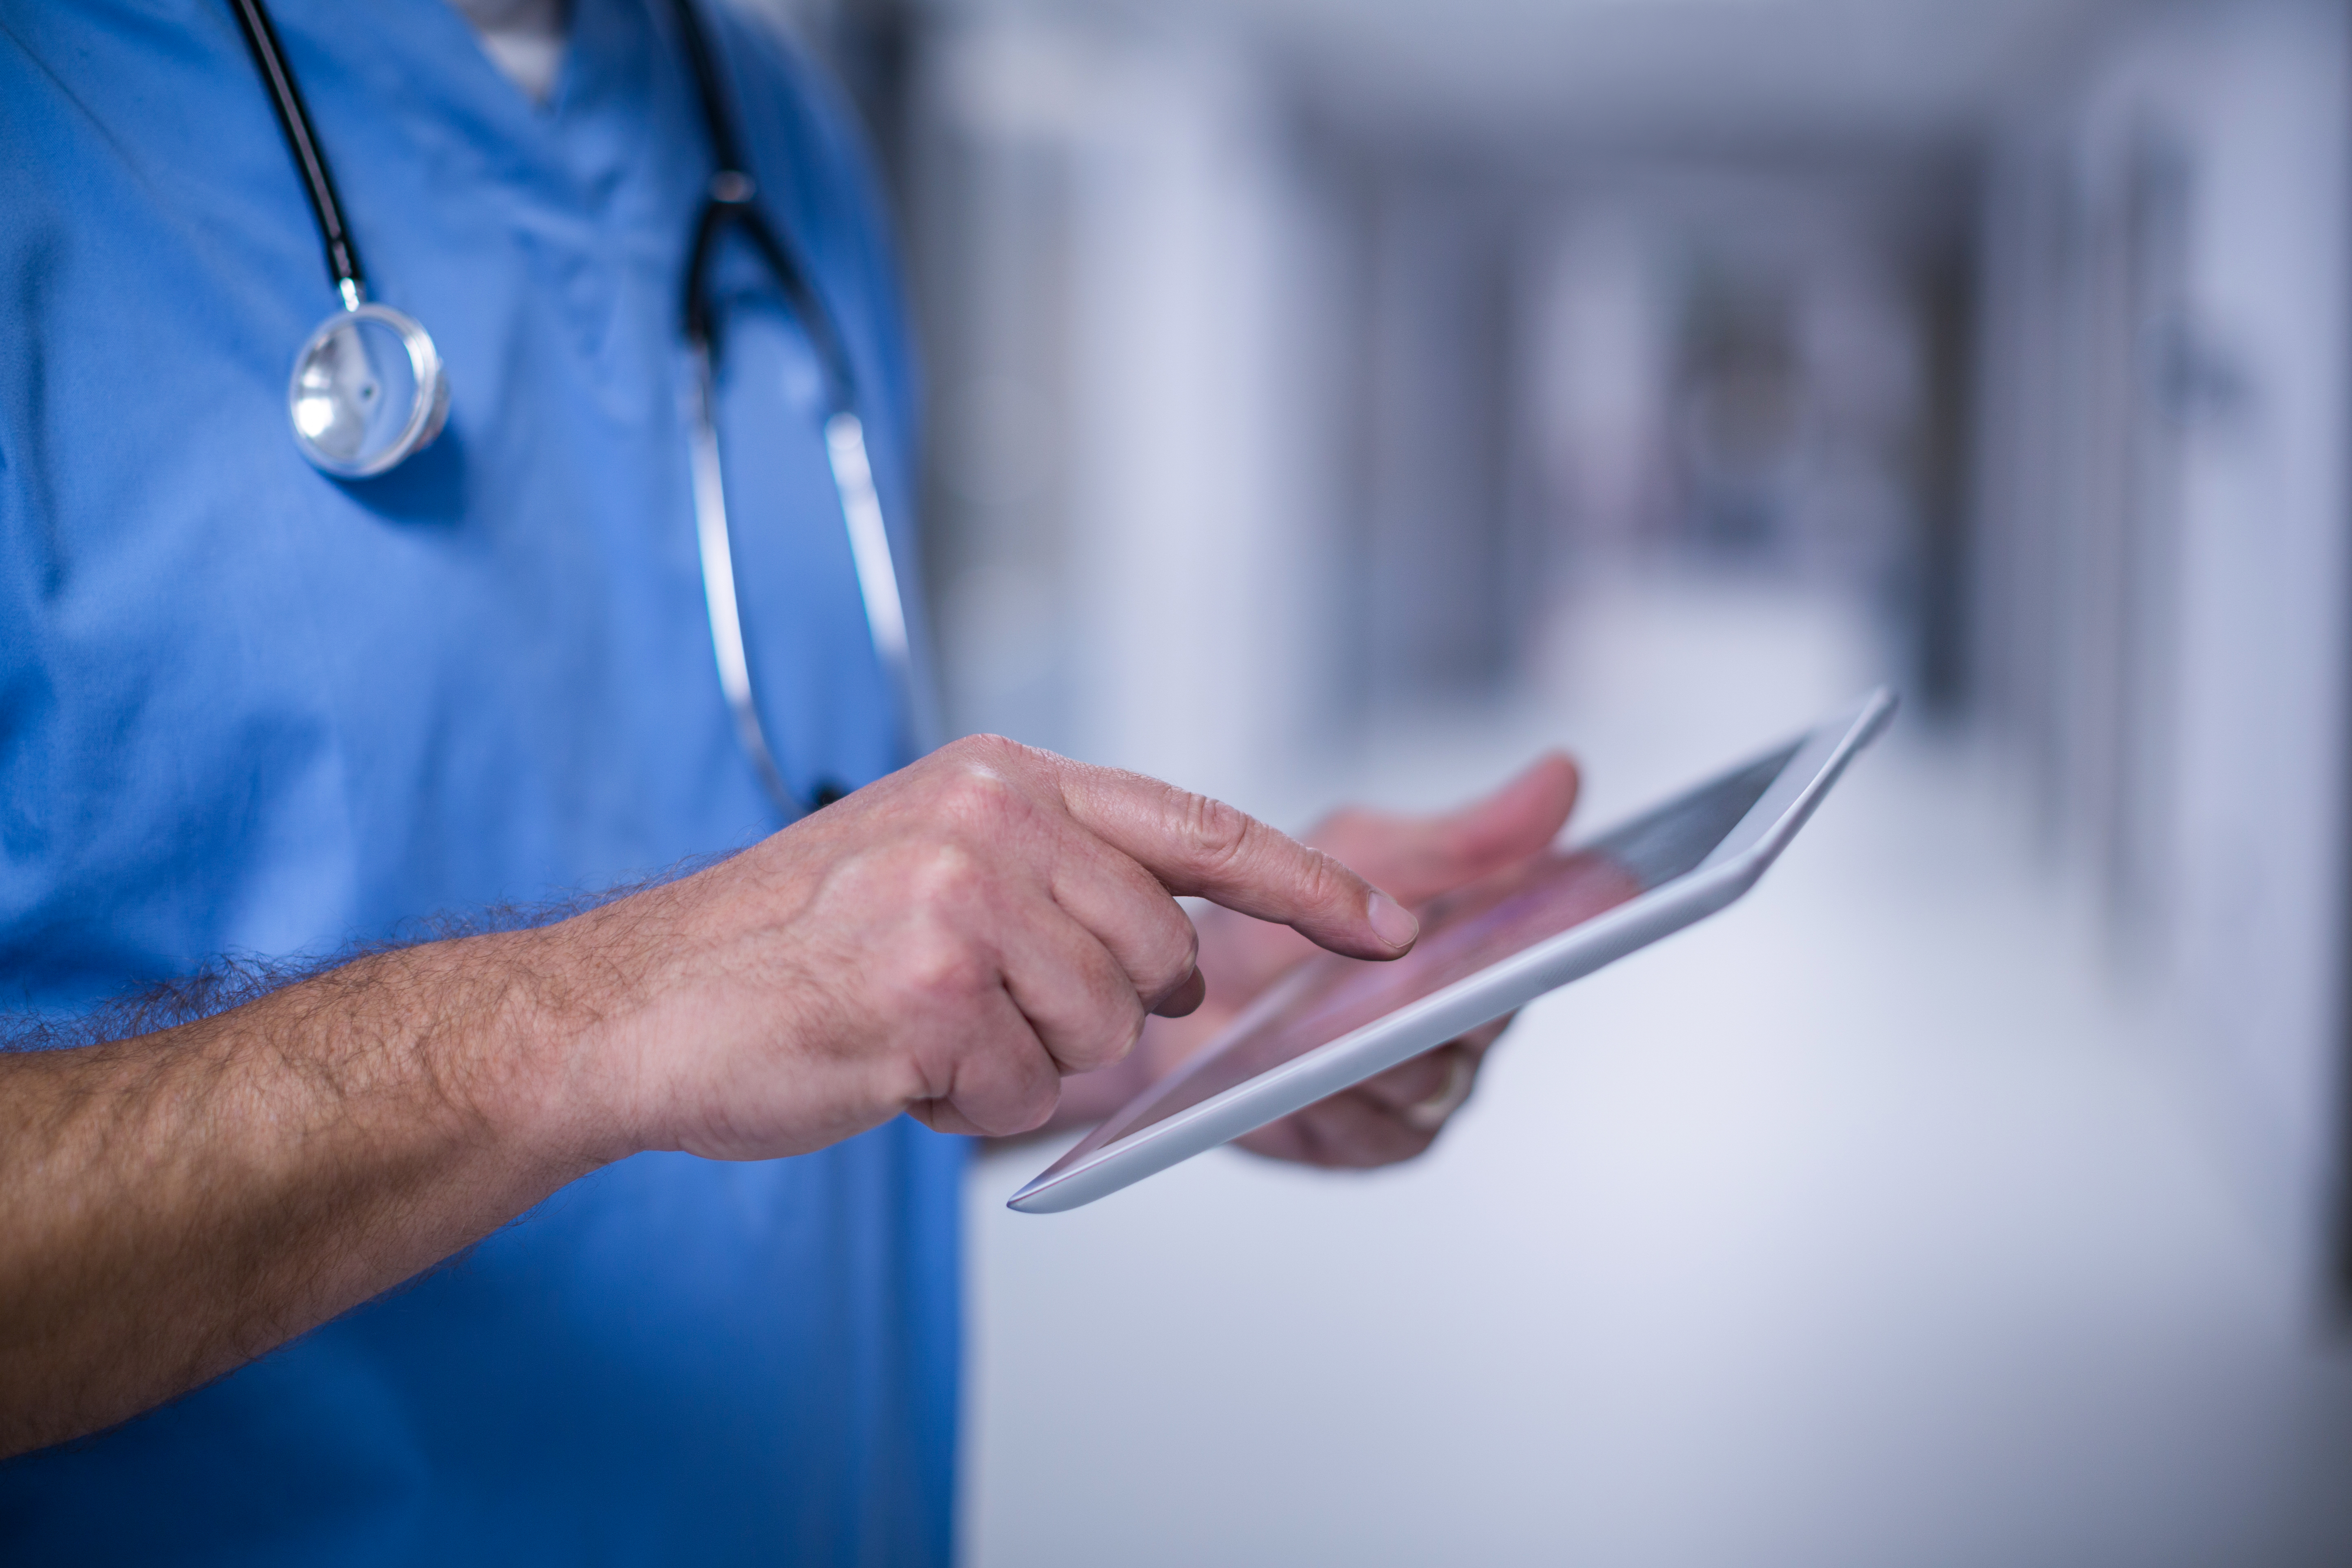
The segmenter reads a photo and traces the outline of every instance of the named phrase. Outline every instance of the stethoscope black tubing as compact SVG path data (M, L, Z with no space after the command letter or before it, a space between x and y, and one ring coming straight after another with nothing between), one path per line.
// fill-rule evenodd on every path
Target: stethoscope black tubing
M293 154L320 233L331 275L337 287L364 293L364 275L355 245L344 223L331 171L316 138L298 83L285 63L272 21L260 0L229 0L244 36L267 86L284 135Z
M673 0L672 9L695 85L715 163L706 200L698 216L685 278L684 329L689 340L717 354L717 338L703 279L709 253L730 224L739 226L761 253L806 330L826 374L828 404L835 412L855 410L856 383L847 352L807 270L756 206L759 186L745 163L726 102L717 61L691 0Z
M827 377L828 404L836 410L855 408L855 379L846 350L806 269L755 205L758 185L744 164L712 49L691 0L673 0L673 9L716 166L699 215L687 267L682 313L688 339L716 353L717 338L703 279L709 253L730 224L739 226L759 250L811 336ZM319 142L297 79L284 60L280 43L263 0L230 0L230 5L265 83L313 212L332 281L364 292L365 276L356 246L343 217L330 165Z

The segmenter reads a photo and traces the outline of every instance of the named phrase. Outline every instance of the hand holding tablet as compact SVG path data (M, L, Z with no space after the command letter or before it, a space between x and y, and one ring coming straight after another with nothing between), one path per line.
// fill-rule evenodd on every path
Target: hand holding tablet
M1896 702L1884 689L1850 711L1587 844L1548 852L1423 908L1420 942L1403 958L1378 963L1324 953L1300 963L1202 1050L1121 1109L1009 1201L1021 1212L1050 1213L1081 1205L1370 1078L1725 907L1748 889L1794 836L1853 754L1883 730Z

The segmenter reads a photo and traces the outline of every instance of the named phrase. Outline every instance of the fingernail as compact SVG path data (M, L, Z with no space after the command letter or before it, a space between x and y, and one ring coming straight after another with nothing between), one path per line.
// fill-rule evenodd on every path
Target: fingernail
M1370 900L1367 911L1368 921L1377 934L1392 947L1402 949L1410 945L1418 935L1418 921L1412 914L1384 893L1375 890Z

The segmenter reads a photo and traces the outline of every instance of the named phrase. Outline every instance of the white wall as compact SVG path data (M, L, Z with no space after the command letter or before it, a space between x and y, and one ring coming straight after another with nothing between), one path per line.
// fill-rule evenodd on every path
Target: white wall
M2312 1268L2320 1267L2340 1173L2346 868L2347 562L2347 138L2352 128L2346 10L2331 0L2168 9L2110 37L2043 111L2021 122L1996 163L1989 206L1986 500L1979 674L2002 721L2037 766L2050 828L2095 876L2127 957L2167 976L2184 1024L2212 1055L2273 1213Z
M1335 679L1333 523L1340 402L1330 384L1344 321L1339 248L1313 184L1300 174L1251 55L1209 29L1088 26L1010 13L978 16L941 39L928 69L932 110L954 136L986 152L1022 144L1050 162L1060 190L1052 233L1032 235L1023 255L1055 276L1022 329L1052 347L1055 483L1030 504L1057 511L1050 562L1008 588L1002 560L973 562L972 577L942 584L949 663L981 669L1020 621L1044 620L1058 703L1021 737L1243 799L1288 773L1318 730ZM986 680L965 682L964 726L1006 727ZM997 205L970 212L970 243L1024 216Z

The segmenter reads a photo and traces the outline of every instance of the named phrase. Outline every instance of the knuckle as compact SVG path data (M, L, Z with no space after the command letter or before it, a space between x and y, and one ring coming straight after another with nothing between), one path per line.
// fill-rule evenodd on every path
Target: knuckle
M929 846L910 876L910 892L917 908L940 910L961 907L970 903L988 887L989 879L978 856L956 842Z
M958 1007L967 1005L993 983L992 966L970 942L947 931L935 928L904 945L899 954L898 984L902 992L934 1006Z
M1251 847L1255 822L1238 809L1223 801L1197 794L1182 793L1180 798L1180 826L1187 851L1202 867L1213 870L1226 869L1243 858Z
M1352 898L1356 879L1339 861L1326 853L1309 850L1301 868L1299 891L1307 907L1319 909L1345 903Z
M1140 1041L1148 1016L1139 1000L1130 998L1118 1005L1103 1018L1099 1027L1088 1031L1086 1040L1066 1053L1066 1065L1076 1071L1089 1071L1112 1065L1125 1058Z
M1019 792L1007 774L993 767L976 764L961 767L942 789L942 807L952 820L991 833L1019 806Z
M1198 964L1199 935L1188 919L1183 919L1180 929L1171 931L1148 964L1149 973L1139 977L1142 990L1152 995L1163 994L1187 980Z
M1004 1109L1002 1127L991 1130L1000 1136L1013 1135L1035 1130L1050 1120L1058 1104L1060 1090L1059 1077L1050 1072L1033 1073L1017 1095L1009 1098Z
M1035 750L1003 735L993 733L982 733L961 738L943 749L943 753L965 771L994 772L1028 765L1040 755Z

